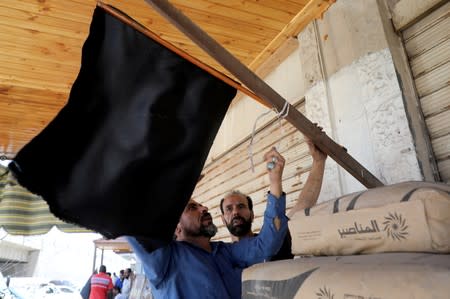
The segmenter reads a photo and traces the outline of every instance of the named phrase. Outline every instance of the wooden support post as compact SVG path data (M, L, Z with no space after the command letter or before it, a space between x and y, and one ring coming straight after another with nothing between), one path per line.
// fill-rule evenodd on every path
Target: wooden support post
M155 9L198 45L227 69L232 74L264 101L271 104L278 111L282 111L284 106L287 101L255 74L195 24L181 12L165 0L145 0ZM359 181L368 188L383 186L383 183L346 152L346 149L336 143L290 104L289 105L289 111L285 118L295 127L314 142L314 144L327 154Z
M96 265L97 249L96 245L94 243L94 253L93 262L92 273L94 273Z
M101 251L101 260L100 265L104 265L103 261L104 257L104 248L102 248Z

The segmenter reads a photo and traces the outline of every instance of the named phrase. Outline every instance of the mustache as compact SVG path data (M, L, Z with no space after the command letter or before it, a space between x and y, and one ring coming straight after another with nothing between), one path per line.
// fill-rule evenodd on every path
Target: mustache
M211 214L207 212L208 213L205 213L202 215L200 219L201 219L201 221L208 219L212 219L212 218Z
M231 221L232 222L235 220L240 220L244 222L247 221L246 219L240 216L236 216L232 218Z

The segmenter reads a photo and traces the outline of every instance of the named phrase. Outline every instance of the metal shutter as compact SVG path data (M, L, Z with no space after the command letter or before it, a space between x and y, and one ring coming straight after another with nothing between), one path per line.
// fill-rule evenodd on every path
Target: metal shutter
M405 46L420 102L430 137L435 157L442 182L450 183L450 17L450 3L447 3L434 11L402 32Z

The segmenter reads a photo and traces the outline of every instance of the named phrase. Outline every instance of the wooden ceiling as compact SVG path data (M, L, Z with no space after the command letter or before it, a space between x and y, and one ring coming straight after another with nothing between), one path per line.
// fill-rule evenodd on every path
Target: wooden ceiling
M93 0L1 0L0 4L0 157L11 158L49 123L66 102L71 86L79 71L81 48L87 35L91 17L97 1ZM253 70L260 70L313 19L321 16L335 0L175 0L171 2L240 60ZM226 73L219 65L142 0L104 0L103 2L117 7L166 40L204 62Z

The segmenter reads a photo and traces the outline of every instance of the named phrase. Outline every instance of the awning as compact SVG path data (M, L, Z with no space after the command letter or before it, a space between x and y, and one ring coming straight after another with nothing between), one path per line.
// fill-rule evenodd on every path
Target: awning
M123 236L118 238L109 240L105 239L99 239L94 241L95 246L97 249L106 250L111 250L118 254L125 253L129 253L133 252L131 247Z
M6 167L0 165L0 226L8 233L12 235L22 235L26 236L33 235L45 234L54 226L64 232L91 232L83 228L70 224L64 222L53 216L46 202L40 197L31 193L17 183L15 179Z

